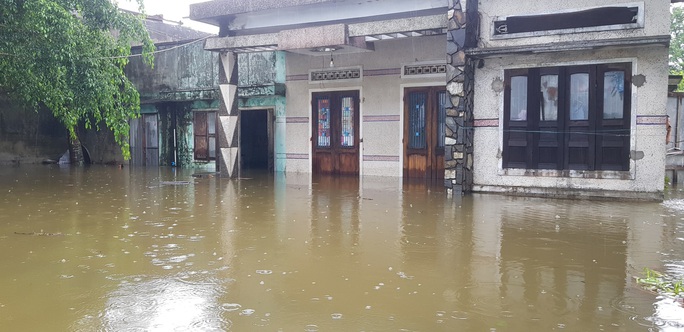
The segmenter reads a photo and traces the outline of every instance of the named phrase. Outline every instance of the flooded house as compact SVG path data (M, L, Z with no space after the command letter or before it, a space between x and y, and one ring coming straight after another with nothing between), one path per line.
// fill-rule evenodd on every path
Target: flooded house
M354 176L379 175L443 182L449 193L488 192L571 197L585 196L663 199L666 123L667 79L670 3L665 1L547 1L544 6L498 0L482 2L467 0L381 0L372 2L319 0L264 1L217 0L190 5L191 19L219 26L220 36L208 38L204 48L220 56L219 168L226 176L239 176L248 139L241 134L266 125L269 144L247 148L249 154L268 146L273 155L274 171ZM263 53L274 60L271 85L254 84L249 91L244 90L240 59ZM259 118L252 115L255 110L268 114Z
M141 55L141 46L134 46L125 73L140 93L141 105L141 117L130 120L131 165L164 166L178 165L183 167L212 170L216 168L211 148L212 137L216 135L216 111L219 105L218 90L218 55L203 50L203 42L210 34L184 27L177 22L164 20L162 16L146 16L144 23L157 49L153 68L143 63ZM45 107L34 110L26 109L19 104L0 97L3 103L0 109L0 164L11 164L68 161L67 130ZM100 123L97 130L86 129L82 123L78 129L86 164L121 164L126 162L110 130Z
M474 190L492 192L522 192L526 194L606 196L661 199L664 185L664 162L665 158L669 28L669 1L624 2L614 1L547 2L543 8L526 2L512 6L504 1L486 1L478 6L481 20L478 46L465 52L477 62L474 105L475 141Z
M203 42L210 34L184 27L178 23L164 20L162 16L147 16L145 24L157 48L153 67L144 64L141 56L141 46L133 47L132 53L134 54L125 70L127 76L139 91L141 102L141 116L130 123L131 164L150 166L176 166L211 170L215 169L216 116L219 102L218 95L218 55L203 50Z

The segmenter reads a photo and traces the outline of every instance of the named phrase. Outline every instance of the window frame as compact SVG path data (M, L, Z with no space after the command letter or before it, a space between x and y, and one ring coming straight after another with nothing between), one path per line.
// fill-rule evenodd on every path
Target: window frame
M208 110L195 110L193 113L193 155L195 161L215 161L217 156L218 144L218 112L214 110L206 111ZM212 134L209 129L209 117L212 113L214 117L214 133ZM210 143L212 138L214 139L215 145L213 157L211 154ZM206 149L198 148L198 140L203 141ZM204 121L203 127L199 125L198 121ZM205 128L205 130L197 130L201 128Z
M631 80L632 62L621 62L616 63L510 69L504 71L504 88L502 170L521 169L528 171L554 170L559 171L630 171L629 155L631 140L632 111ZM622 119L604 119L603 105L604 99L604 80L606 74L614 71L624 71L624 78L622 87L623 108ZM588 119L571 120L570 115L571 74L584 73L589 75ZM540 78L545 75L558 75L557 120L544 121L540 118L543 93ZM512 77L527 76L527 119L523 121L511 121Z

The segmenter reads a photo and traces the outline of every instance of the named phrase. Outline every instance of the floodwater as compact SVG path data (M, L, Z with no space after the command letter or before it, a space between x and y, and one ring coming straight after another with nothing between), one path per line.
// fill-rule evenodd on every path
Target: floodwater
M115 167L60 168L56 166L0 167L0 331L555 331L684 331L684 309L673 301L643 289L634 282L648 268L684 277L684 196L675 188L664 203L561 200L482 195L447 198L440 188L407 187L394 178L312 179L308 175L267 176L256 174L241 181L192 176L192 172L170 169L119 169Z

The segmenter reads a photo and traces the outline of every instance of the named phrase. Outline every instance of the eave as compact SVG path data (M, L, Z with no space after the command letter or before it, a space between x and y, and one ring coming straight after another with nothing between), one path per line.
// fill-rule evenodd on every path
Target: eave
M467 49L466 54L474 58L498 57L508 55L551 53L599 49L610 47L632 47L658 45L668 47L670 42L670 35L663 35L661 36L653 36L596 40L571 41L548 44L539 44L515 46L479 48Z

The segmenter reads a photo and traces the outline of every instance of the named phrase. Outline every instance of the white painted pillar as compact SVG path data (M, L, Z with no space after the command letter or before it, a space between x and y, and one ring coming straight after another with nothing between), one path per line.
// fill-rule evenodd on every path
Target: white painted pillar
M219 112L219 144L217 165L222 177L238 177L240 169L239 154L239 113L237 97L237 84L238 80L237 61L237 54L232 52L222 52L220 55L220 82L219 86L220 90L221 104Z

